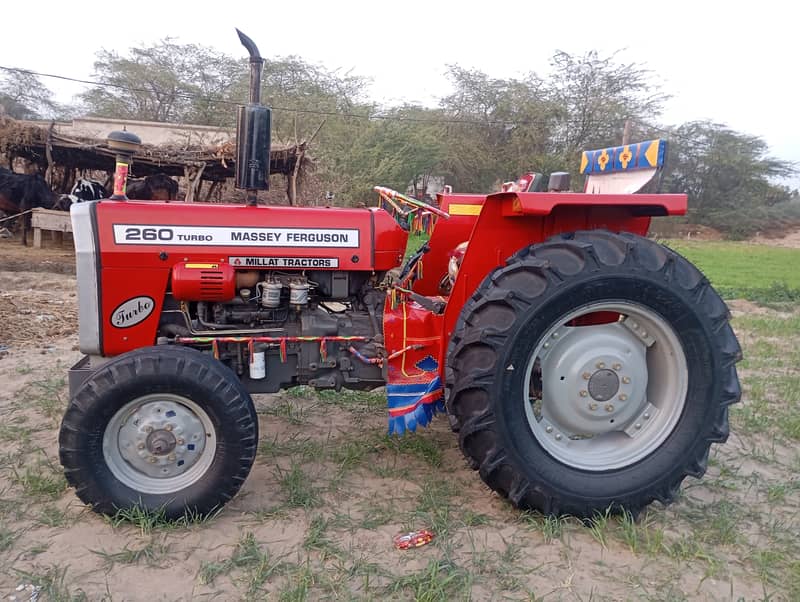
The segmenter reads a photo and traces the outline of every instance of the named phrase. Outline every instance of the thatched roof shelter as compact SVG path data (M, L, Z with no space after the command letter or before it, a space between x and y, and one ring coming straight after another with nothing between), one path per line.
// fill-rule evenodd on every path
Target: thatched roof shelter
M78 170L103 171L110 175L115 170L115 152L108 148L106 141L82 136L70 136L60 133L53 122L22 122L0 116L0 154L5 154L10 164L16 158L23 158L47 170L51 187L60 192L66 192L68 175ZM235 139L209 146L168 144L144 144L134 157L134 173L138 177L162 173L175 177L185 177L187 181L187 200L193 200L203 181L222 183L235 175ZM298 183L313 164L307 153L306 143L284 144L273 142L270 155L270 173L284 175L287 179L287 194L290 204L294 204ZM53 174L56 169L62 173L61 183Z

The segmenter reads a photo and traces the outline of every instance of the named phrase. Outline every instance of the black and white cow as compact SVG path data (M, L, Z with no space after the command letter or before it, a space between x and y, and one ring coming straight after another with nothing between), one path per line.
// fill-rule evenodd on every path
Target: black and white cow
M107 198L108 195L106 190L102 184L96 181L88 179L78 179L69 194L61 195L56 203L55 208L58 209L68 211L71 205L79 202L97 200Z

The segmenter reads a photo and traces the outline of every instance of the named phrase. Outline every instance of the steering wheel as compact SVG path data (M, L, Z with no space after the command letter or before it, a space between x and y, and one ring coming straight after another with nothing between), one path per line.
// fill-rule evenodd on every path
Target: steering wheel
M390 204L404 217L416 211L428 211L447 220L450 216L448 213L428 203L418 200L386 187L380 186L375 186L374 189L384 201L385 200ZM408 211L403 211L400 206L406 206L410 208Z

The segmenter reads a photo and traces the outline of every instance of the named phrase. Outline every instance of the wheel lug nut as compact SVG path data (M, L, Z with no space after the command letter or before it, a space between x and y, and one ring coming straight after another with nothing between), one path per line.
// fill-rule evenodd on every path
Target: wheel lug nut
M173 430L173 426L172 424L168 424L164 427L166 431L171 431Z
M143 443L139 443L137 447L137 448L141 450L145 448L145 444Z
M589 409L593 411L597 409L598 405L596 402L591 402L589 405Z
M549 342L545 342L543 346L546 350L547 347L548 349L550 345Z
M627 399L627 395L625 394L620 394L618 398L621 401L626 401Z
M559 335L558 332L553 332L551 336L554 339L558 338Z
M177 444L179 445L183 445L185 442L183 438L178 438L177 440Z
M150 456L148 459L149 462L151 463L155 463L157 462L157 458L153 456Z
M585 380L589 380L591 377L591 373L587 372L585 372L582 374L582 378Z
M545 430L546 430L547 433L551 433L553 431L553 427L551 426L547 426Z
M580 396L583 397L587 397L588 395L588 391L584 390L581 390L579 393Z
M145 431L148 433L152 432L154 430L152 426L150 425L149 425L145 427Z
M641 429L642 425L641 423L637 423L634 425L636 430Z
M622 367L620 363L616 363L612 366L615 371L617 371L621 370Z
M612 412L614 411L614 407L613 404L606 404L605 409L608 412Z
M625 384L630 384L631 380L630 377L626 376L625 375L622 379L622 383Z
M561 434L556 434L555 437L556 440L561 440L562 436Z
M603 362L597 362L596 367L599 369L604 369L605 367L605 363Z
M644 419L646 420L650 418L650 414L648 413L644 413L643 416Z
M170 453L172 454L169 454L168 459L171 461L175 461L176 459L176 455L174 453Z

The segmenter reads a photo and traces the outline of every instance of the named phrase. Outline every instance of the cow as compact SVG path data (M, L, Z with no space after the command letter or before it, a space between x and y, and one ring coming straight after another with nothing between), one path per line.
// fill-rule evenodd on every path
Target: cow
M138 200L172 200L176 199L178 191L178 183L166 174L162 173L146 177L142 180L129 180L127 187L127 193L128 198Z
M60 195L53 208L61 210L68 211L73 203L103 199L108 197L107 191L102 184L96 181L88 179L78 179L69 194Z
M28 211L36 207L53 208L56 201L56 196L41 175L19 174L5 168L0 167L0 210L11 216ZM22 244L27 246L27 232L30 227L31 218L30 213L25 213L22 220Z
M108 197L107 191L102 184L96 181L87 179L78 179L72 189L70 194L75 196L82 200L98 200Z

